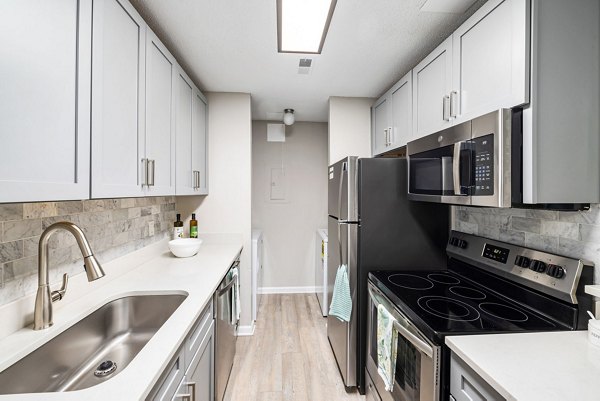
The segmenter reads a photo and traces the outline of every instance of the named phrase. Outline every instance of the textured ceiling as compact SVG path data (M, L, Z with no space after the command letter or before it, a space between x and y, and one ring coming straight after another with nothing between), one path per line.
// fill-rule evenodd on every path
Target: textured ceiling
M268 112L280 112L285 108L296 109L296 121L326 122L328 115L328 100L329 96L377 97L420 61L485 1L479 0L463 14L430 13L418 11L426 0L338 0L321 56L310 55L314 60L310 75L298 75L299 54L281 54L277 53L276 0L131 0L133 4L177 58L186 71L203 91L246 92L252 95L252 119L265 120Z

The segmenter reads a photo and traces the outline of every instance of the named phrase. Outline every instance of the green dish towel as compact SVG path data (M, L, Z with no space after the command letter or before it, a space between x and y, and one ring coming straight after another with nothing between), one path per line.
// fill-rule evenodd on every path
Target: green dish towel
M329 315L334 316L342 321L349 322L351 317L352 307L352 301L347 266L343 263L337 270L332 299L330 306Z
M397 353L397 339L398 333L394 326L396 320L381 303L377 308L377 348L378 372L384 382L386 390L391 392L393 390Z

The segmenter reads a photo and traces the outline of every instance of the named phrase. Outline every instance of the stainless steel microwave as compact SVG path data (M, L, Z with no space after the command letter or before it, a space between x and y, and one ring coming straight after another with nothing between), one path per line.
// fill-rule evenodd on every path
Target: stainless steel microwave
M515 124L515 119L520 119L520 115L514 115L511 109L502 109L407 143L407 154L409 162L409 189L408 198L412 200L465 205L495 207L511 207L512 202L511 193L514 184L520 184L520 162L512 166L511 144L513 133L521 139L521 125ZM519 169L515 178L519 183L511 182L513 169ZM520 160L520 146L517 147L519 154L515 160Z

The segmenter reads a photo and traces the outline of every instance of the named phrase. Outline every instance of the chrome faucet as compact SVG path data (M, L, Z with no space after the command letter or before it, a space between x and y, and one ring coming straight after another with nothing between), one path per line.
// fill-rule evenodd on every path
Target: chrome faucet
M61 289L56 291L50 292L48 264L48 241L52 234L59 229L63 229L69 232L75 237L84 258L84 268L86 272L88 281L92 281L104 276L105 274L101 266L93 254L89 243L82 230L76 225L70 222L58 222L47 227L40 237L38 257L38 287L35 304L34 315L34 330L39 330L48 328L53 325L52 310L52 303L63 298L67 288L68 280L68 274L63 274L63 283Z

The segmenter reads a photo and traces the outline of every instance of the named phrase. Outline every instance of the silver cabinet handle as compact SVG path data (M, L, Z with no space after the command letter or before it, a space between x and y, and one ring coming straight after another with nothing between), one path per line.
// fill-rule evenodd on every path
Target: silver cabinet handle
M148 159L144 158L142 160L141 158L143 172L143 176L142 187L144 186L148 186Z
M384 130L384 146L386 146L387 148L388 136L387 128L385 129Z
M155 160L151 159L147 159L147 185L150 186L154 186L155 184Z
M457 117L458 103L458 95L457 91L452 91L450 95L450 104L449 108L450 112L450 117L456 118Z
M443 120L446 121L450 121L450 96L446 95L443 98Z
M388 129L388 146L391 146L393 141L392 138L393 133L393 129L394 128L390 127Z
M198 171L195 172L196 178L196 189L199 189L200 185L200 172Z
M196 383L194 382L186 382L185 385L186 386L188 387L192 396L192 401L196 401Z

